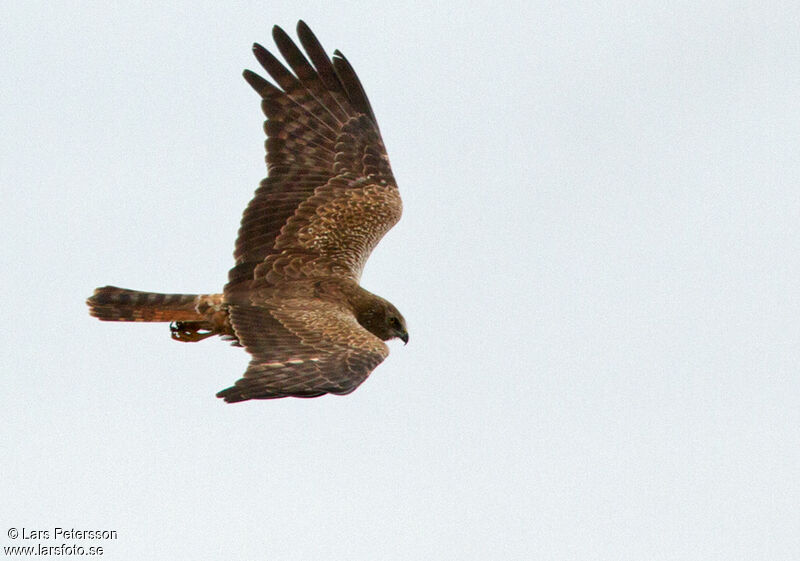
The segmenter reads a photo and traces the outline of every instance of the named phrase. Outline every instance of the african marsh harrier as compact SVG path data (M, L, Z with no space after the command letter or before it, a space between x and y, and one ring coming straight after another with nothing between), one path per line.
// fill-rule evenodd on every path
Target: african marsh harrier
M242 379L216 395L228 402L287 397L316 397L327 393L346 394L355 390L390 352L384 341L397 337L407 343L408 335L404 318L392 304L358 286L364 264L374 247L401 216L402 204L373 111L354 69L338 50L330 59L309 27L301 20L296 29L306 56L280 27L273 27L273 39L291 71L261 45L254 44L254 55L278 87L247 69L243 77L260 95L265 116L267 178L262 181L244 212L234 250L235 263L222 293L201 295L148 293L109 286L98 288L87 301L91 315L105 321L170 322L172 339L190 343L217 334L246 349L252 358Z

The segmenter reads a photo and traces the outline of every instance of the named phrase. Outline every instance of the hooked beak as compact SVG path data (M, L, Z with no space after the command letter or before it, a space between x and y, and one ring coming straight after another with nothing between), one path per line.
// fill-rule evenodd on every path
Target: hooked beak
M405 330L403 333L398 336L404 343L404 345L407 345L409 340L409 336L407 332Z

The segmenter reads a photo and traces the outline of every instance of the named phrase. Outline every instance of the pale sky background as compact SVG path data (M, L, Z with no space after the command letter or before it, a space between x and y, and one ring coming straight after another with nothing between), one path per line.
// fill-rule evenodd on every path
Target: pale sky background
M185 4L4 2L0 12L1 317L0 546L36 544L37 540L10 540L6 529L103 528L118 530L118 540L101 542L109 560L488 560L800 560L800 10L796 2L722 3L441 3L436 7L402 3L333 3L328 1ZM243 68L259 69L249 47L256 40L271 48L271 26L279 23L292 34L298 18L306 19L328 51L340 48L358 71L377 115L405 204L405 215L371 256L362 283L398 306L408 320L412 342L391 344L392 354L351 396L225 404L213 396L243 373L248 355L218 340L186 345L170 341L167 325L103 324L89 317L83 300L102 284L170 292L218 292L225 281L241 212L264 173L260 102L240 75Z

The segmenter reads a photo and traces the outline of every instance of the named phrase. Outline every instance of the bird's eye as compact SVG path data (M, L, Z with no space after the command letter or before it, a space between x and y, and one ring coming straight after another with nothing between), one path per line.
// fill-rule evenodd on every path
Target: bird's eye
M399 320L395 317L391 317L389 321L389 322L392 327L399 327Z

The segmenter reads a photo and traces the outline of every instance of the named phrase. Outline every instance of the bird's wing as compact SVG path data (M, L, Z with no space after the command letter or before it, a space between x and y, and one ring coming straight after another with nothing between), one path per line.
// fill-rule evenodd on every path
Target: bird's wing
M269 309L252 305L234 305L230 307L230 319L239 341L253 357L243 377L231 387L221 391L216 395L228 402L288 397L316 397L327 393L344 394L352 392L366 379L370 372L388 356L388 347L379 339L360 326L353 315L332 302L306 298L285 298L277 307Z
M307 54L308 59L280 27L273 28L273 39L292 71L259 44L254 46L255 56L277 86L252 72L245 70L244 77L262 97L262 108L267 118L265 124L268 177L264 179L244 212L234 252L235 265L230 272L225 294L282 278L300 278L312 275L333 276L358 280L363 266L375 245L400 218L402 204L373 112L359 80L349 63L338 50L331 60L306 24L300 21L297 28L299 39Z

